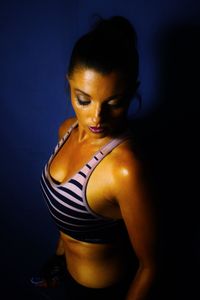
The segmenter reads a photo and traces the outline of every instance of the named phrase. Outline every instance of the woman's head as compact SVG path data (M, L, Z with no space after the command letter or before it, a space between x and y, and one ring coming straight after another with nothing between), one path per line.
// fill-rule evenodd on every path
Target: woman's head
M106 75L112 72L117 72L121 79L125 83L127 98L131 99L137 89L138 65L138 55L136 47L136 34L133 27L128 20L120 16L115 16L109 19L100 19L95 25L93 29L79 39L74 46L69 64L68 73L68 78L72 77L76 69L84 68L85 69L91 69L96 71L103 75Z
M112 17L111 19L105 20L100 20L92 30L77 41L73 50L68 70L68 77L71 93L71 98L73 107L79 122L80 126L90 133L94 133L98 137L108 135L118 131L122 128L125 122L130 101L134 94L137 88L138 66L138 54L136 48L136 39L134 30L130 23L123 17Z

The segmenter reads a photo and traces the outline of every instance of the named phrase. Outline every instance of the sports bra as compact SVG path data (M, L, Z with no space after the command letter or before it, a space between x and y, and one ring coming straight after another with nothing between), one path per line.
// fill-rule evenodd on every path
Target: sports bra
M43 170L40 183L45 200L50 213L58 228L62 232L77 240L90 243L110 243L117 239L126 231L124 223L122 219L114 219L102 216L96 213L89 207L86 196L86 190L88 181L94 169L102 160L106 156L116 147L126 139L130 138L130 133L127 132L109 142L97 151L87 163L74 175L68 180L62 183L57 183L51 176L49 170L52 160L67 140L74 128L79 125L76 121L69 129L62 139L57 144L49 160Z

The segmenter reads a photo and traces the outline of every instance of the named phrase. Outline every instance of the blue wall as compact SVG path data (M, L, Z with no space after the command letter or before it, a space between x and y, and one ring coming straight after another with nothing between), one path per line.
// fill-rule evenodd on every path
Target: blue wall
M3 222L1 238L1 248L4 268L8 271L3 279L8 279L13 274L9 280L21 294L24 287L24 283L31 274L44 259L53 252L57 236L57 231L51 221L47 210L40 193L39 182L40 174L43 166L57 140L57 131L60 123L66 118L73 114L65 88L65 74L70 53L75 40L88 29L92 21L92 14L97 13L105 17L116 15L126 16L134 25L138 34L140 59L140 92L143 104L141 112L135 117L141 120L152 114L157 107L165 108L159 93L163 94L160 87L162 74L166 69L166 65L162 70L163 57L166 53L163 48L163 42L167 43L164 37L169 28L172 33L174 28L187 24L196 26L200 15L196 0L180 1L169 0L157 1L132 0L117 1L111 0L103 1L75 0L71 1L57 0L44 1L0 0L0 28L1 32L0 65L0 125L1 147L0 151L1 167L1 218ZM172 118L176 118L180 103ZM134 114L134 106L130 111L130 115ZM171 109L167 105L168 113Z

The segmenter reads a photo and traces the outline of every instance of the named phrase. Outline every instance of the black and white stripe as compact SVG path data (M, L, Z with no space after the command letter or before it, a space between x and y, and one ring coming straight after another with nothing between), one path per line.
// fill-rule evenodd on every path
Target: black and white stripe
M91 210L87 202L86 195L86 191L87 183L91 174L98 163L115 147L125 139L122 138L113 140L97 152L90 161L85 164L82 169L66 182L60 184L56 184L51 177L49 173L49 166L55 155L59 150L67 139L75 125L74 124L65 136L56 147L49 161L42 172L41 181L41 188L48 208L52 217L59 229L61 231L79 240L94 242L98 240L100 242L104 242L113 235L113 229L117 228L118 224L121 224L121 220L115 220L101 216L100 216Z

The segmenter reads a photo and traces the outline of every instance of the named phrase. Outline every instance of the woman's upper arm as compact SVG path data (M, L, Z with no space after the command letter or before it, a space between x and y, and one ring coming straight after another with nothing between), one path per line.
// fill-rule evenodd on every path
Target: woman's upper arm
M123 164L123 162L118 168L116 178L116 198L120 207L121 213L125 223L129 236L131 242L135 252L141 264L148 266L155 263L156 239L156 217L154 204L148 188L148 183L143 173L144 173L140 164L134 160L130 159Z

